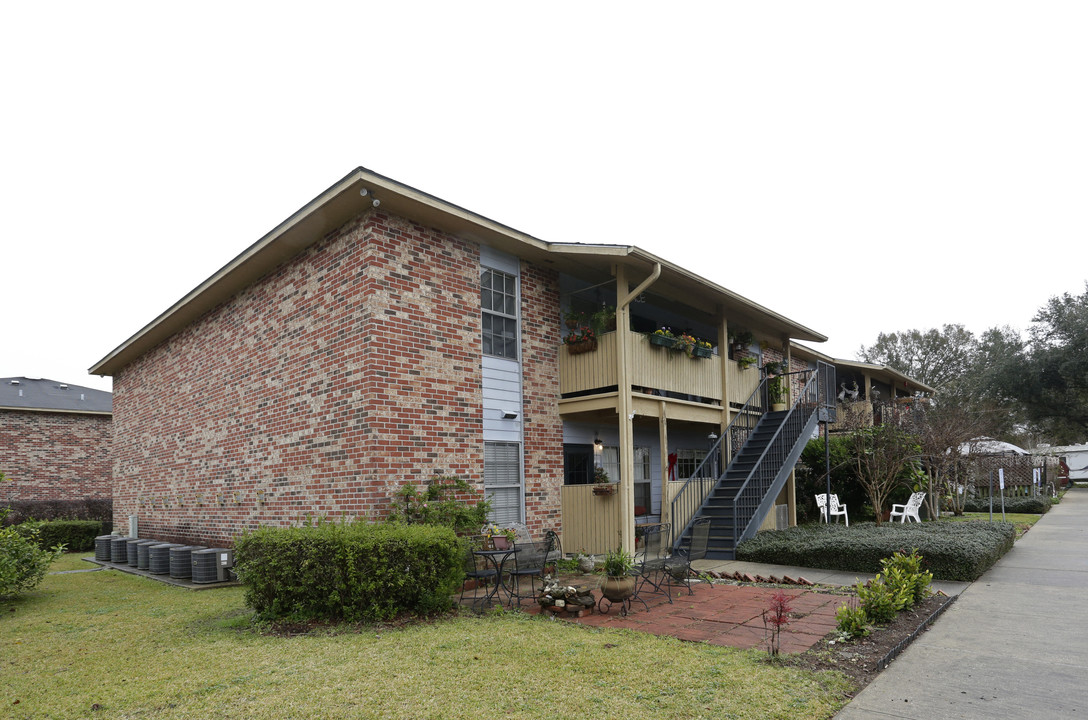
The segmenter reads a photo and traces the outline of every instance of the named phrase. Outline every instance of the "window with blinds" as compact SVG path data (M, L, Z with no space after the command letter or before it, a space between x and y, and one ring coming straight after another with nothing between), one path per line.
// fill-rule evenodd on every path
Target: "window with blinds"
M520 452L520 443L484 442L484 481L486 498L491 501L491 512L488 520L497 524L522 522L522 486Z

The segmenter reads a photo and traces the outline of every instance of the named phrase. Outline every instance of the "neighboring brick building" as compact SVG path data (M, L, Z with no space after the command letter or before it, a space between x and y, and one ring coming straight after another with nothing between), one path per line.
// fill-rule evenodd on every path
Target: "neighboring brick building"
M0 483L0 504L47 501L108 500L112 492L110 451L112 410L110 392L56 382L51 379L0 378L0 469L12 482Z
M790 338L821 341L824 337L632 246L548 244L361 168L311 202L90 369L114 378L114 509L119 528L136 514L141 536L223 545L244 529L320 516L384 517L399 484L455 474L488 491L497 521L524 521L533 531L562 526L562 490L586 479L571 470L574 456L595 437L619 448L626 442L617 419L617 380L576 371L563 344L562 312L577 306L613 304L652 272L656 286L638 297L640 309L619 311L636 331L661 322L686 323L707 338L725 334L725 315L740 312L747 326L785 347ZM647 418L634 439L648 438L636 482L643 482L642 513L661 512L661 477L665 454L657 446L668 407L678 419L669 441L705 448L707 429L719 428L730 404L721 402L731 362L716 357L707 366L686 366L713 381L655 395L650 408L629 414ZM611 358L606 340L597 359ZM565 366L579 379L563 381Z

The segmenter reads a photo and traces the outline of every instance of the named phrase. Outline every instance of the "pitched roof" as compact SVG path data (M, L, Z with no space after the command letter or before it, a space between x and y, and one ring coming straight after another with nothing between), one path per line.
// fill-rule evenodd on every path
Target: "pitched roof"
M23 410L99 414L112 414L112 393L105 391L63 383L47 379L37 379L22 377L0 378L0 410Z
M92 374L111 375L200 317L358 215L380 203L381 210L511 254L570 274L581 275L593 271L607 274L619 259L648 275L659 265L662 273L653 287L689 300L693 306L719 307L740 319L752 321L785 337L822 343L827 337L676 265L634 246L597 244L550 243L521 232L369 170L359 167L300 209L91 367Z

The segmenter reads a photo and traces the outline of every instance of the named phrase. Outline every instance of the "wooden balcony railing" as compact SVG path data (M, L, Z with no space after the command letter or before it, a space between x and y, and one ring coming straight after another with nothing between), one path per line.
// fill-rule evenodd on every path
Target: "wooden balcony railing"
M716 355L706 359L690 358L685 354L651 345L647 335L631 332L629 336L630 384L635 387L696 396L706 400L720 403L723 397L722 386L722 362L726 363L730 401L743 403L759 383L759 372L753 369L741 370L735 362ZM566 345L560 348L560 392L564 394L602 390L618 386L616 359L617 332L603 334L599 337L597 350L571 356Z

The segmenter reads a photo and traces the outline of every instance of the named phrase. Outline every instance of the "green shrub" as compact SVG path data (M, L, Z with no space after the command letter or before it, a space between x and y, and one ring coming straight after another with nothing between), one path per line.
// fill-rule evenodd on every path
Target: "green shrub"
M34 519L42 521L63 519L76 520L98 520L108 523L107 532L112 528L112 500L106 499L82 498L83 499L53 500L11 500L8 504L11 510L10 514L1 520L0 524L15 525Z
M907 601L907 590L901 585L894 587L885 581L884 577L879 574L867 584L860 583L856 584L856 590L861 607L869 621L876 624L885 624L891 622Z
M386 620L402 613L426 614L450 608L453 591L463 580L464 546L449 528L426 525L346 523L296 528L263 528L235 538L236 571L245 585L245 601L262 619L303 621L317 619L356 621Z
M849 637L854 638L867 637L871 632L868 619L864 609L851 602L850 604L840 606L836 611L837 629Z
M1050 509L1053 503L1049 496L1042 495L1034 497L1005 497L1004 508L1006 513L1044 514ZM964 512L990 512L990 499L988 495L983 497L968 498L964 504ZM993 509L995 513L1000 513L1001 507L1001 498L996 495L993 499Z
M974 581L1012 547L1015 539L1015 526L1010 523L966 522L931 522L919 524L886 523L879 527L871 523L852 524L848 529L845 525L820 523L775 531L763 531L738 546L736 560L868 573L882 572L881 561L904 548L916 548L923 558L923 566L937 580Z
M31 530L38 546L44 549L48 549L62 544L67 551L78 552L94 549L94 541L97 536L108 533L102 521L90 520L57 520L43 522L31 521L25 522L15 527L19 533L29 538Z
M490 511L490 501L483 498L482 493L458 476L435 476L422 492L410 484L405 484L397 490L393 508L388 519L393 522L404 522L410 524L427 524L448 527L459 533L476 532L487 523L487 516Z
M897 552L891 557L881 561L882 570L891 583L896 586L901 585L906 592L909 600L907 607L913 607L930 595L930 587L933 577L931 573L922 569L923 559L916 549L912 549L910 553Z
M42 581L50 565L64 551L60 547L49 550L41 549L37 543L37 532L32 528L18 529L14 526L0 526L0 601L13 598L26 591L34 588ZM4 508L0 513L0 519L8 513Z

